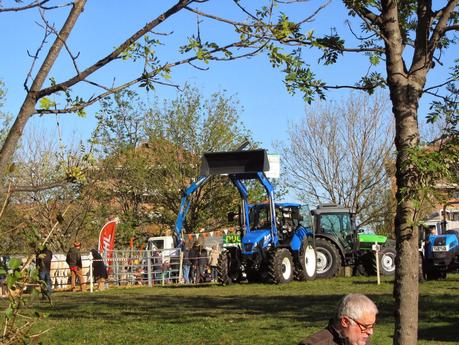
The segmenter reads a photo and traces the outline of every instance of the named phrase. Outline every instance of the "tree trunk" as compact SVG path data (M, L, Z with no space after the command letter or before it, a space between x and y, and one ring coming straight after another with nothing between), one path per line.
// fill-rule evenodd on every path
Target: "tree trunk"
M0 152L0 185L3 186L3 179L8 172L8 166L10 163L28 120L35 112L35 105L38 100L37 95L44 83L60 52L71 32L79 16L83 11L86 0L77 0L73 5L71 10L61 30L49 50L47 55L38 71L26 96L24 102L12 127L8 134Z
M16 149L18 142L21 137L27 122L32 115L35 111L35 100L28 95L21 108L18 115L11 128L7 136L0 152L0 180L3 180L4 175L8 172L8 167ZM3 191L3 182L0 185L1 186L0 190Z
M397 207L395 221L395 226L397 245L396 271L395 276L394 295L396 303L394 345L415 345L417 342L418 320L418 233L415 224L415 217L416 179L415 168L410 162L409 150L419 145L419 132L417 119L418 103L422 90L419 80L413 80L408 77L402 77L390 85L392 102L396 125L396 132L395 141L397 152L396 164L397 168L396 178L397 186Z

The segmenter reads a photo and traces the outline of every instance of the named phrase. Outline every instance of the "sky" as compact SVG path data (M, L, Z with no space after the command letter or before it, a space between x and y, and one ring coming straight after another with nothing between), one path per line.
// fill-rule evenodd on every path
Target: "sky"
M243 108L241 118L247 128L251 130L255 140L272 153L276 152L273 143L277 141L286 141L288 125L301 120L308 105L303 101L301 94L292 95L288 93L282 81L283 75L278 69L273 69L265 55L249 59L200 65L209 69L204 71L188 66L182 66L173 70L171 82L182 85L186 82L195 86L205 95L224 90L238 99ZM174 2L169 0L133 0L129 1L115 0L89 0L67 44L74 54L79 54L77 60L81 70L107 54L115 47ZM32 60L29 55L37 49L43 37L43 29L36 23L40 21L37 9L23 12L1 13L0 30L5 33L0 39L4 51L0 56L0 78L5 82L7 90L7 101L3 110L16 115L25 96L23 84L31 65ZM183 11L153 30L159 33L174 33L157 37L167 45L158 48L158 56L163 60L177 57L177 47L186 42L186 37L196 31L196 15ZM367 67L367 59L358 55L347 55L335 66L314 68L318 76L335 84L344 83L353 83L361 77L361 71ZM92 106L87 109L87 118L80 118L74 115L62 115L59 120L64 139L75 138L87 139L95 126L94 114L98 106ZM346 12L339 1L334 0L309 26L317 32L330 33L330 27L336 27L340 32L346 32ZM138 76L141 66L122 60L100 71L91 79L109 85L113 80L122 81ZM203 41L229 42L233 34L228 27L203 19L201 26L201 37ZM201 5L203 10L226 18L241 19L240 15L231 0L213 0ZM66 53L62 53L50 75L60 82L73 75L74 71L72 64ZM35 116L28 126L42 129L56 136L56 117L51 114L41 117ZM314 0L292 8L288 14L295 20L307 16L324 1ZM160 87L145 95L148 103L156 97L167 99L175 98L176 89L168 87ZM46 14L49 21L54 23L58 29L61 25L69 8L63 8ZM349 96L349 91L342 90L327 94L328 99L339 100ZM74 88L75 94L90 95L94 92L85 84ZM314 67L318 58L318 54L310 49L305 57ZM447 74L445 69L437 68L431 77L433 82ZM427 113L427 101L423 101L420 113ZM259 4L261 0L254 2L248 0L244 3ZM14 1L2 1L5 7ZM53 0L54 4L65 2Z

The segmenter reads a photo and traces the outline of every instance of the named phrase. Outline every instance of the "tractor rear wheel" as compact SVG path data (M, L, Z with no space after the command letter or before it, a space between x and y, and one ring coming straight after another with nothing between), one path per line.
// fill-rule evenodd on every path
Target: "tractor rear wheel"
M317 278L331 278L336 276L339 274L341 267L341 257L336 246L329 241L322 238L317 238L316 241L317 263Z
M232 283L232 281L229 277L228 270L228 254L226 251L220 253L218 260L217 268L217 272L218 282L223 285L228 285Z
M299 252L298 261L295 266L295 278L300 281L314 280L316 278L317 270L317 259L316 250L313 245L313 241L306 238L303 241Z
M270 253L268 265L268 276L269 282L276 284L283 283L288 283L293 279L294 265L292 256L289 250L285 248L279 248Z

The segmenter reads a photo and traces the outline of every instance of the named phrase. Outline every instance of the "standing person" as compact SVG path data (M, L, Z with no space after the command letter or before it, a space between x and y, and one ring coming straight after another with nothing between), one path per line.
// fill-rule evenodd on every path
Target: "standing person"
M81 291L85 291L86 289L85 283L83 278L82 269L82 263L80 250L81 246L81 242L75 242L73 246L69 250L67 254L66 261L70 268L71 274L71 290L76 292L76 280L77 275L80 283Z
M371 345L370 336L373 334L376 321L376 317L378 310L375 304L367 296L360 294L349 294L342 298L339 303L337 309L334 319L331 320L326 328L301 341L298 345Z
M424 243L424 252L425 250L424 256L427 257L431 256L431 252L430 254L431 249L430 242L432 241L432 237L435 236L437 236L437 229L435 225L430 225L427 231L426 237Z
M207 250L203 247L202 247L199 252L199 260L198 258L199 270L198 277L199 281L197 282L201 283L206 282L206 277L208 265L209 263Z
M46 287L41 289L43 299L44 298L50 298L52 289L51 277L50 274L52 257L53 253L48 249L46 245L42 245L36 255L36 263L39 275L40 280L46 283Z
M95 282L97 282L99 291L103 291L105 288L105 282L107 278L108 280L108 273L102 257L99 252L95 249L91 249L91 252L93 260L92 264L93 270L93 275Z
M211 271L212 281L215 282L217 281L218 275L218 270L217 270L219 254L220 254L218 250L216 245L213 245L210 254L210 261Z
M156 249L152 251L152 260L153 280L153 284L159 283L162 277L162 259L161 252Z
M198 260L199 256L199 245L195 242L192 247L189 253L189 257L191 265L190 272L191 279L191 283L196 283L198 282L199 274L199 264Z
M190 250L185 246L184 245L183 258L183 279L185 284L189 284L190 282L190 271L191 265L190 254Z

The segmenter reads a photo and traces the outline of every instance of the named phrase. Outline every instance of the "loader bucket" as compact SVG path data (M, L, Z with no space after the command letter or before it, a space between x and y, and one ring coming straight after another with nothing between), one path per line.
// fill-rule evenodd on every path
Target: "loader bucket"
M202 158L201 169L201 175L205 176L225 174L234 174L255 173L269 170L269 164L266 152L266 150L260 149L258 150L239 151L217 152L205 153Z

